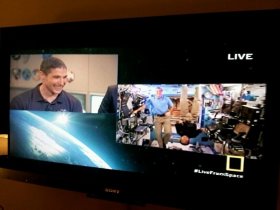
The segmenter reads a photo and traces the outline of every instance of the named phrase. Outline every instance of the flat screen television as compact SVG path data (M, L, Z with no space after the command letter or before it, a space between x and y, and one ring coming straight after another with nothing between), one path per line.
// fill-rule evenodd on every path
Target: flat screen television
M234 208L242 206L253 208L264 206L266 210L276 208L278 168L277 150L271 139L276 139L272 118L277 109L271 102L277 86L270 78L268 73L276 68L276 55L272 53L279 34L275 26L280 14L278 10L184 15L100 21L93 21L4 28L0 28L1 78L1 133L8 133L9 155L1 156L0 161L3 176L28 182L84 192L89 196L141 204L152 203L182 208L198 209L207 208L223 209L218 203L227 203ZM43 79L40 66L43 61L52 57L60 58L67 65L67 74L62 79L65 83L64 90L76 98L82 106L81 112L73 112L63 109L35 110L10 108L10 103L16 96L40 86ZM255 120L247 121L243 106L252 107L260 111ZM110 92L111 111L97 111ZM171 112L166 111L162 105L159 109L153 108L155 101L160 99L168 101ZM242 99L242 94L249 89L256 100L248 101ZM158 88L163 91L163 96L159 99L156 94ZM160 130L164 136L161 142L159 135ZM169 126L158 127L169 121ZM263 195L270 195L267 199L263 199ZM260 36L259 30L266 32ZM111 93L108 87L114 88Z

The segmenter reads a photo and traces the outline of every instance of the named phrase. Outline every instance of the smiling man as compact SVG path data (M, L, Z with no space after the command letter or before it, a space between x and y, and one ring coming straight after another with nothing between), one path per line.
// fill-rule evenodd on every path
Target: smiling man
M13 98L10 105L10 109L25 110L50 111L59 111L78 112L82 112L82 106L79 100L70 94L63 90L64 87L68 81L67 78L67 68L65 64L61 59L54 57L49 57L45 59L44 58L40 66L40 75L41 83L34 88L23 93Z

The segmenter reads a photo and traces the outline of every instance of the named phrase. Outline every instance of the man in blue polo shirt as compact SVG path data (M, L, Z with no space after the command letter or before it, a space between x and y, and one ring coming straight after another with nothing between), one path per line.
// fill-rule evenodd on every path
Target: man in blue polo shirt
M165 149L165 145L169 142L172 132L171 120L171 116L173 109L173 104L170 98L164 95L163 94L163 90L161 87L157 87L155 96L149 97L144 105L138 109L134 111L134 113L138 112L140 110L147 108L149 109L154 118L154 122L156 138L160 147ZM164 133L161 132L164 131Z
M25 110L50 111L59 111L78 112L82 112L82 106L79 100L70 94L63 90L63 89L67 82L67 68L65 64L61 59L54 57L48 57L41 62L40 69L40 73L41 83L34 88L23 93L13 98L10 105L10 109Z

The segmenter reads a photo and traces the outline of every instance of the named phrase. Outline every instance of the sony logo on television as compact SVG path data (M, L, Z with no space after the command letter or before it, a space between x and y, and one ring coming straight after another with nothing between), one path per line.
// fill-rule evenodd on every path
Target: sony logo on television
M227 58L229 60L253 60L253 53L228 53Z
M105 188L104 190L106 193L119 194L120 192L120 190L119 189L109 188Z

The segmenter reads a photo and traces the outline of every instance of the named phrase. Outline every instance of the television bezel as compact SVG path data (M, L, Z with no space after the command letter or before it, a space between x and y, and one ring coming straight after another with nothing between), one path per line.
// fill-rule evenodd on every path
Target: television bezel
M264 82L268 85L266 125L266 139L274 139L275 135L267 132L274 127L272 119L276 108L271 101L276 86L267 75L261 75L257 72L268 68L275 69L276 55L272 53L271 48L279 36L275 27L280 14L278 10L266 10L262 11L254 11L184 15L113 20L78 22L4 28L0 28L0 41L1 69L9 69L10 54L25 52L60 52L65 50L73 53L82 51L93 52L97 48L121 49L121 67L126 74L118 78L119 83L125 83L130 80L142 83L183 83L184 78L178 76L169 68L174 64L173 61L181 61L180 65L175 63L174 68L190 67L197 76L188 80L189 83L208 83L225 82L255 83ZM240 199L246 207L266 205L266 209L272 208L276 205L278 170L277 159L274 155L277 151L276 147L265 141L264 148L264 159L260 161L248 160L245 173L249 178L236 185L236 180L205 176L190 180L190 176L183 177L175 175L182 170L167 164L171 172L167 173L170 182L158 178L159 174L144 174L93 168L89 170L82 167L50 163L43 163L31 160L14 159L8 156L0 157L1 176L27 182L80 191L84 192L91 196L137 203L157 203L171 206L197 208L205 207L217 197L224 199L230 197L235 198L237 189L239 201L231 202L231 206L239 206ZM250 52L257 56L254 61L244 61L230 62L225 59L227 53L240 53ZM9 105L6 103L1 105L1 132L8 133ZM9 74L7 70L1 85L1 95L5 101L9 101ZM214 74L208 75L206 79L197 74L196 70L207 67L209 65L217 67ZM143 69L149 62L152 55L158 62L168 58L161 52L165 50L172 59L163 63L152 63L151 68ZM169 70L168 76L163 74L153 78L155 71L149 71L156 66L160 71ZM191 195L180 194L180 189L191 188ZM212 162L211 168L220 161L211 156L208 161ZM236 73L228 77L224 72L224 68ZM166 162L172 157L172 153L165 153ZM191 153L191 159L198 160L200 156ZM263 194L270 194L269 199L263 200ZM134 72L140 72L147 75L143 78ZM254 194L254 201L248 197L248 193ZM257 76L244 77L244 72ZM186 196L193 201L187 204L185 200ZM130 51L132 51L135 60L131 61ZM149 53L143 58L138 56L142 53ZM260 35L259 31L266 31L265 35ZM134 71L129 71L129 67L135 67ZM254 177L252 172L257 172L258 176ZM227 196L220 191L228 191ZM197 62L202 58L205 62ZM259 180L267 180L265 184ZM121 189L122 193L114 193ZM216 183L220 184L218 191ZM96 181L91 181L93 176ZM203 188L206 193L201 193ZM149 82L146 78L152 78ZM205 165L202 161L199 165ZM180 59L185 59L183 63Z

